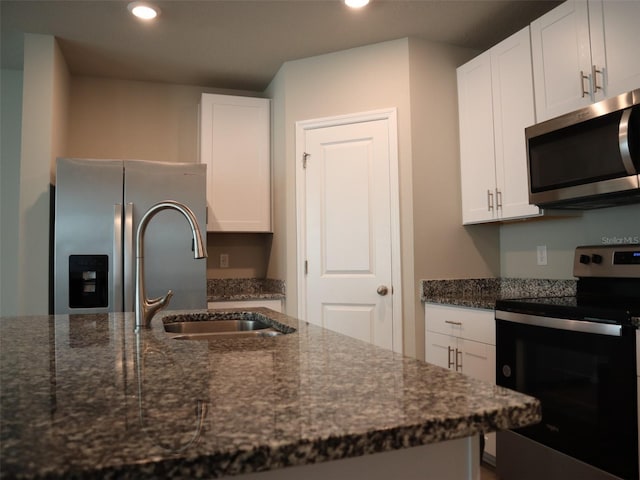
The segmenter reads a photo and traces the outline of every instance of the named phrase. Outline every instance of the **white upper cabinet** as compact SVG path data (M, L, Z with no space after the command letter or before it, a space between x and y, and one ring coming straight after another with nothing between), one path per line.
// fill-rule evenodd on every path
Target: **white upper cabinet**
M543 121L575 110L593 103L640 87L640 37L636 31L640 22L640 2L625 0L568 0L543 16L531 23L531 36L537 120Z
M270 123L270 99L210 94L203 94L201 98L200 111L200 162L207 164L207 196L208 212L207 231L216 232L271 232Z
M540 209L528 203L528 191L526 151L524 128L535 123L529 27L527 27L457 69L460 134L461 178L463 224L468 224L528 217L541 215Z

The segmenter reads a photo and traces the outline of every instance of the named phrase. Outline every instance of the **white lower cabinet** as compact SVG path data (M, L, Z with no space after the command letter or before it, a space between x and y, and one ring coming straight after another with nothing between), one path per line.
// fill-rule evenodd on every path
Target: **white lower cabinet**
M425 308L425 358L427 362L456 371L474 378L495 384L495 367L496 361L495 338L495 325L494 310L489 310L458 307L426 303ZM491 456L486 459L492 462L495 458L495 433L485 435L485 453Z
M208 302L208 308L211 309L240 308L251 308L264 307L282 313L283 311L283 304L282 300L276 299L259 299L255 300L229 301L222 301Z

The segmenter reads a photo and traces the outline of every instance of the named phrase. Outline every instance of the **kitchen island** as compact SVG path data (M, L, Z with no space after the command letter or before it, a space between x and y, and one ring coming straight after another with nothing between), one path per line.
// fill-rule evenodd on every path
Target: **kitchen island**
M222 338L210 341L176 340L164 331L162 320L173 312L157 315L150 330L135 334L133 313L0 318L0 350L1 424L0 478L211 478L240 475L256 478L374 478L381 478L389 468L401 478L478 478L477 433L528 425L540 421L540 404L536 399L427 364L259 307L252 312L268 317L276 329L296 332L272 337Z

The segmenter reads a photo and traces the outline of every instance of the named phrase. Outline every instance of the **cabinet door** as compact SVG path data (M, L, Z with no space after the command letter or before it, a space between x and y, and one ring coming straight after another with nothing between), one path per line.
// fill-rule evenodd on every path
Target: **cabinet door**
M463 339L458 340L458 348L462 353L461 366L457 365L464 374L477 379L490 383L495 384L496 346ZM495 458L496 456L495 433L485 434L485 452Z
M447 369L456 370L456 355L458 338L454 336L441 334L427 330L426 336L425 360L429 363L440 366Z
M588 105L592 103L590 79L591 69L591 59L588 12L586 0L569 0L531 23L531 34L536 113L537 121L543 121ZM583 80L582 75L588 77Z
M458 367L462 372L471 377L491 383L495 385L495 346L470 340L460 339L458 345L458 349L462 352Z
M459 338L430 331L426 331L426 340L425 358L427 362L446 368L463 373L473 378L495 384L495 346L479 342Z
M203 94L201 101L200 134L200 161L207 164L207 192L208 214L207 230L218 232L267 232L271 230L270 154L269 99L241 97L223 95Z
M460 135L461 180L463 225L490 220L496 217L494 196L495 178L495 157L493 137L493 119L491 89L491 65L489 52L486 52L457 69Z
M595 73L595 87L599 88L597 100L618 95L640 87L640 37L637 32L640 24L640 2L623 0L590 0L588 4L591 46L592 65L599 71Z
M494 125L496 176L496 208L501 219L508 219L538 215L541 211L537 206L529 204L528 193L528 180L526 146L524 129L535 123L534 101L529 27L527 27L491 49L491 71Z

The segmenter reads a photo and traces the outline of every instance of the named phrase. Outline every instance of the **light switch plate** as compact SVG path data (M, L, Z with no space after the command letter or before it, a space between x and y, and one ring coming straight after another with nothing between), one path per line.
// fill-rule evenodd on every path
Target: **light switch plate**
M220 268L228 268L229 266L229 255L224 253L222 254L220 254L220 259L219 264Z

